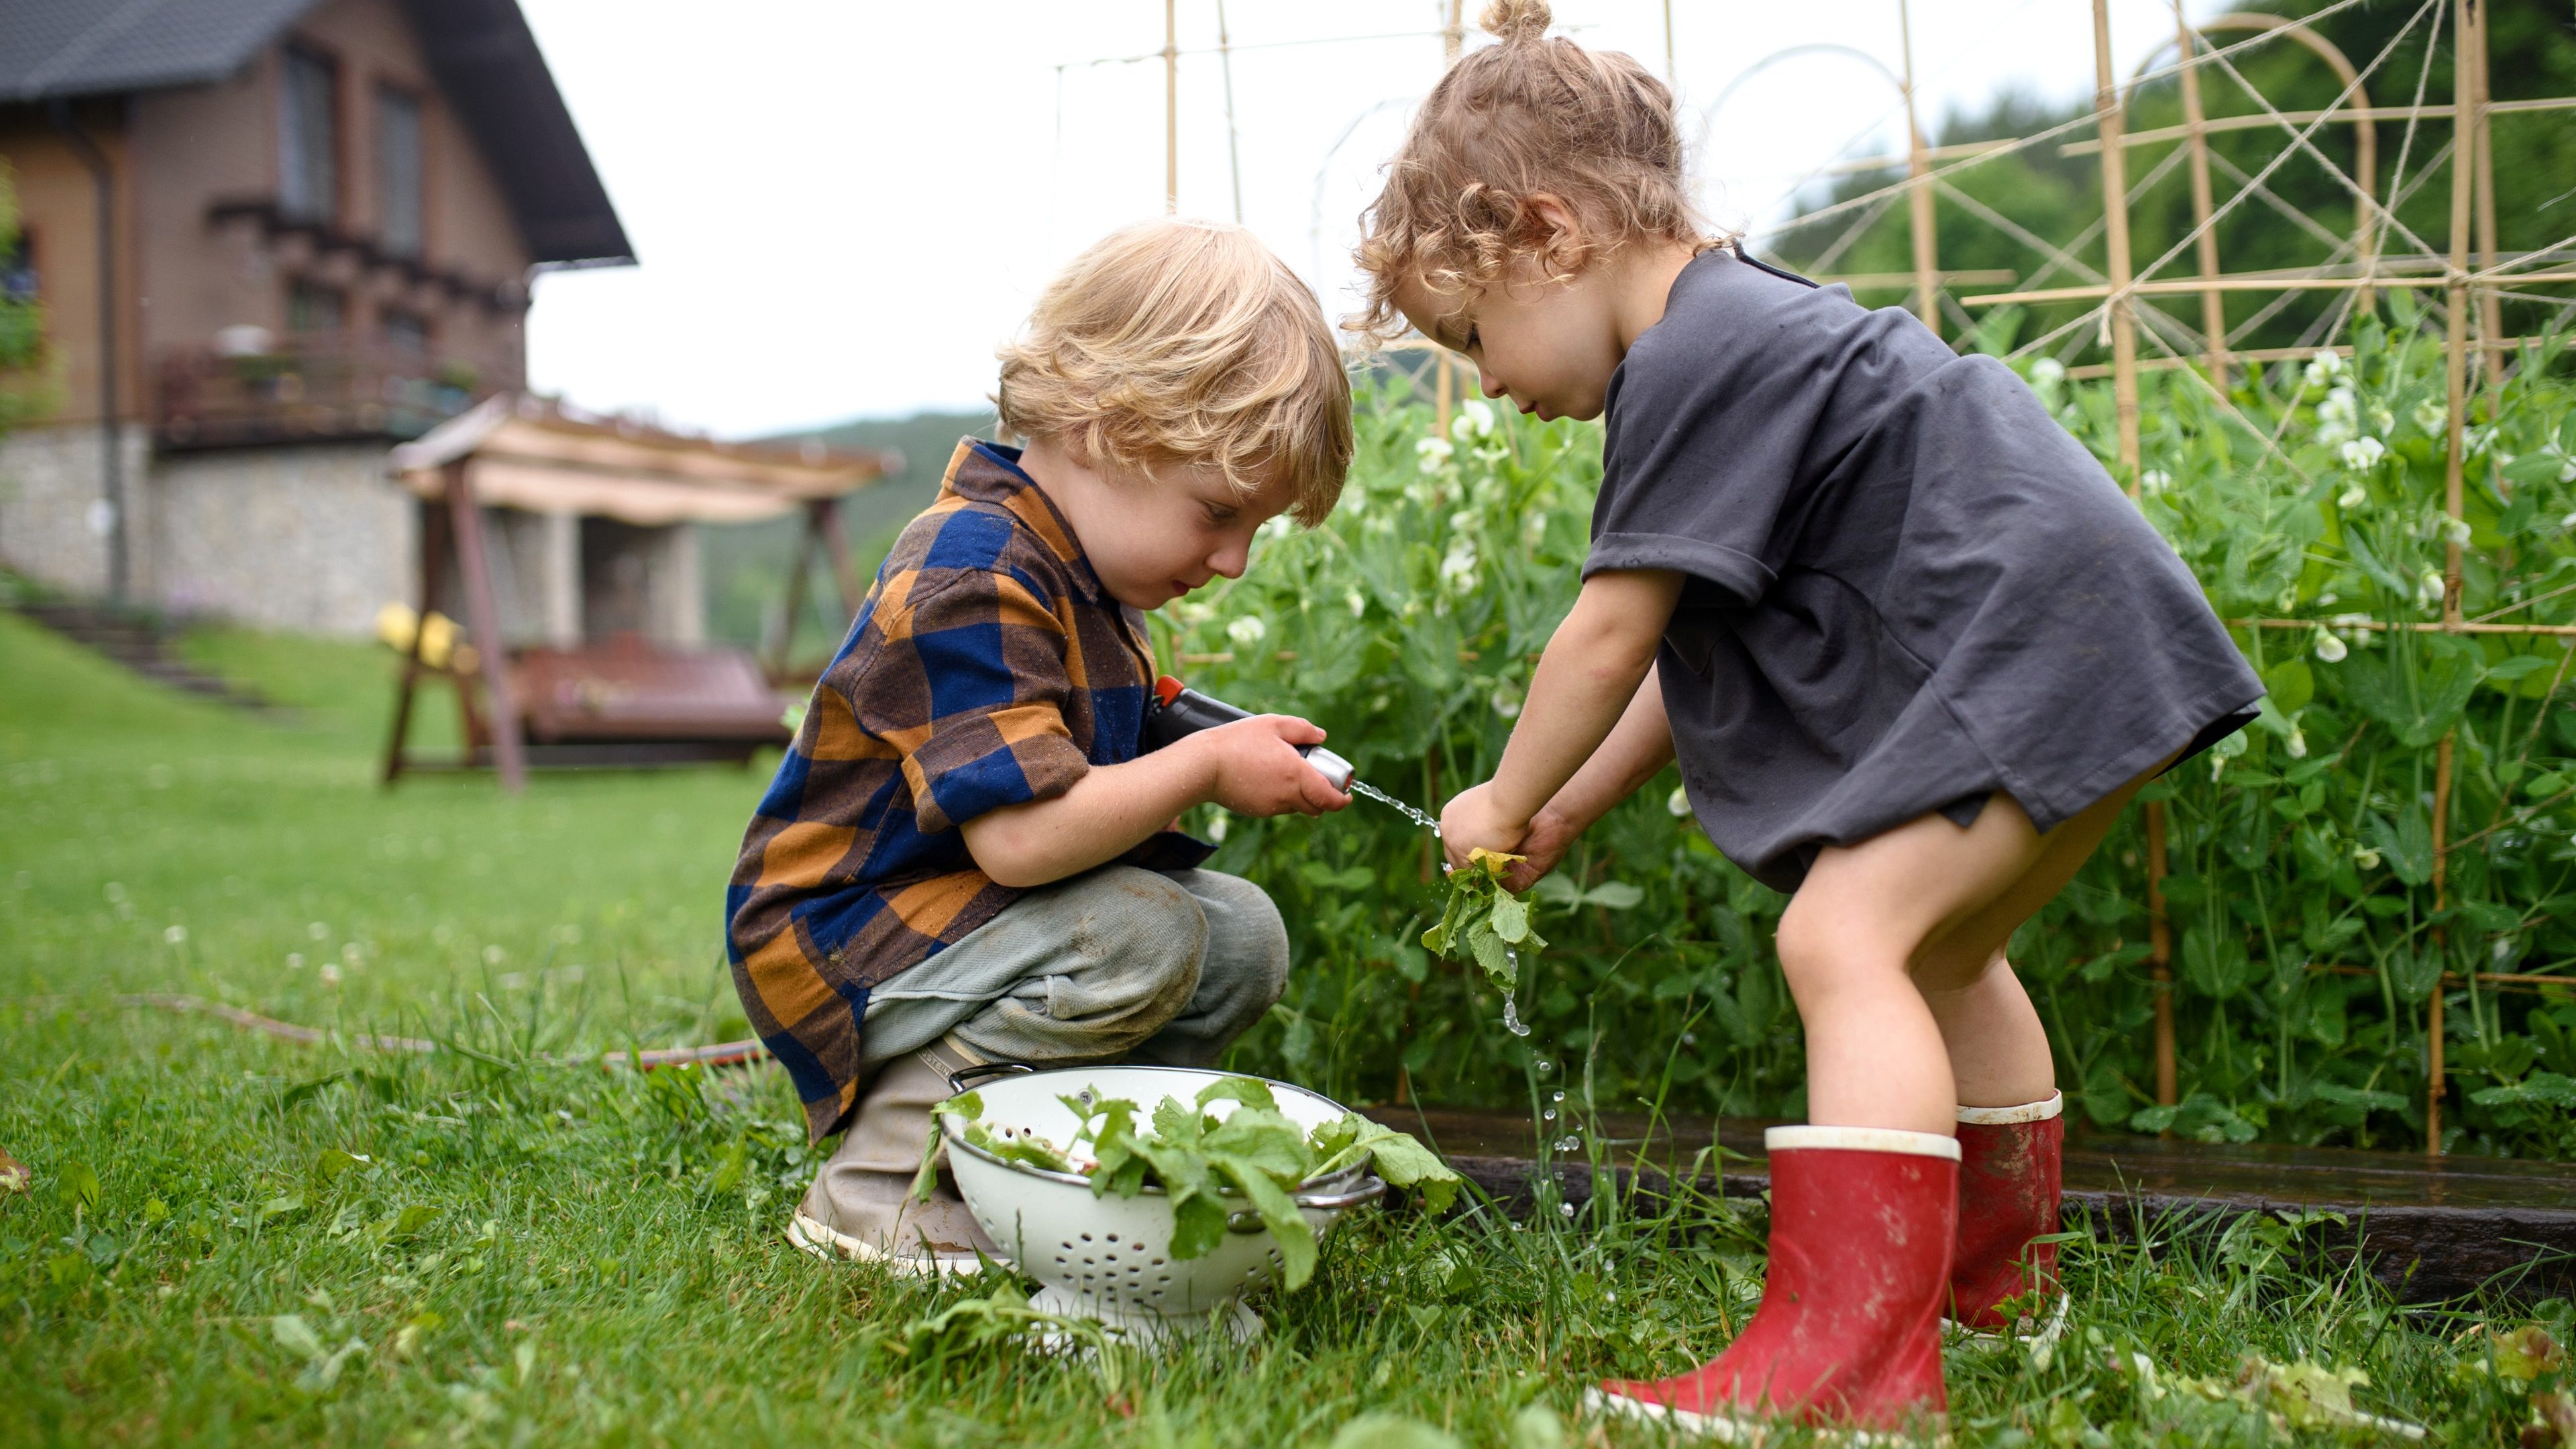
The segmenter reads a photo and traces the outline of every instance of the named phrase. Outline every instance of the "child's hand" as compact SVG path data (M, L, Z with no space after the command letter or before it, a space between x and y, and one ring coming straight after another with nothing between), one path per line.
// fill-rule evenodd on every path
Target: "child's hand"
M1498 853L1525 854L1522 843L1531 833L1531 821L1505 819L1495 810L1490 780L1457 795L1444 808L1441 815L1441 837L1447 862L1452 869L1466 865L1471 850L1481 848ZM1556 854L1561 857L1564 846L1558 845Z
M1550 807L1535 816L1518 846L1511 852L1526 857L1510 866L1500 880L1504 888L1516 894L1524 893L1555 867L1583 832L1579 826Z
M1351 802L1297 752L1297 747L1323 743L1326 732L1308 721L1289 716L1261 715L1208 729L1188 737L1187 744L1205 753L1213 773L1208 797L1231 812L1262 818L1292 812L1315 815L1344 808Z

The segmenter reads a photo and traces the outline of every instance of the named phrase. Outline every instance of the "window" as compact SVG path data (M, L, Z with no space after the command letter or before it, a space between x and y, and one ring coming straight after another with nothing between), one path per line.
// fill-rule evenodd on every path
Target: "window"
M338 219L338 164L337 67L329 57L292 45L284 51L282 94L280 98L280 209L287 219L329 223Z
M387 310L379 314L379 326L385 342L393 349L407 357L418 359L426 358L429 350L429 325L424 318L409 312Z
M301 281L291 284L288 299L288 325L290 332L300 334L337 332L343 329L346 319L346 297L340 290Z
M421 103L413 94L383 86L376 92L376 130L379 191L380 243L386 253L401 257L418 257L423 250L424 182Z
M31 238L22 231L0 246L0 300L23 304L39 301L39 282Z

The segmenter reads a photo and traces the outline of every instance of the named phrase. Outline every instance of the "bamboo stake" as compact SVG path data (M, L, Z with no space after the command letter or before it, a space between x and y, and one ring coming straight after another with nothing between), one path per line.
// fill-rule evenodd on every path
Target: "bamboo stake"
M2195 35L2186 19L2181 0L2174 0L2180 86L2190 149L2190 183L2200 277L2215 278L2221 269L2212 217L2214 205L2210 174L2206 120L2200 91L2198 66L2194 63ZM2202 291L2203 330L2207 339L2206 363L2212 384L2223 390L2228 386L2228 357L2223 293L2213 290Z
M2429 633L2517 635L2576 638L2576 624L2515 624L2457 620L2398 622L2357 619L2287 619L2259 618L2227 620L2229 627L2312 630L2320 628Z
M2134 304L2129 295L2133 279L2126 197L2125 149L2119 144L2122 125L2121 98L2112 62L2108 0L2093 0L2098 126L2103 143L2102 174L2109 284L2109 323L2114 361L2114 386L2119 435L2119 459L2127 475L2123 482L2133 497L2137 495L2140 452Z
M1438 369L1435 393L1437 436L1445 440L1449 435L1455 401L1459 386L1456 358L1450 351L1443 349L1438 352ZM1455 64L1463 49L1463 0L1447 0L1446 20L1441 33L1443 45L1443 71Z
M1166 72L1166 214L1177 214L1178 160L1177 131L1177 61L1176 0L1165 0L1166 22L1166 43L1162 53Z
M1898 0L1903 67L1902 88L1908 132L1908 176L1913 182L1908 195L1916 309L1919 320L1937 336L1943 335L1938 300L1938 267L1934 193L1929 183L1928 143L1918 121L1910 33L1910 6L1907 0Z
M1667 77L1668 86L1677 86L1677 73L1672 4L1670 0L1664 0L1662 5Z
M2009 304L2028 305L2122 297L2188 294L2214 289L2224 291L2332 291L2401 288L2429 289L2453 285L2449 277L2283 275L2238 274L2196 279L2150 279L2119 286L2091 285L1966 296L1957 299L1963 307L1979 307ZM2560 284L2576 282L2576 269L2512 275L2497 279L2514 284Z
M2094 43L2110 302L2108 318L2113 347L2113 378L2119 430L2119 457L2128 494L2135 499L2140 493L2139 403L2134 315L2128 293L2132 278L2120 93L2113 68L2107 0L2093 0ZM2172 994L2171 937L2161 886L2167 872L2165 812L2162 801L2149 801L2145 807L2151 976L2155 995L2155 1067L2159 1105L2178 1102L2178 1072Z
M1238 227L1244 222L1237 123L1231 68L1231 47L1224 0L1216 0L1216 16L1219 33L1219 53L1227 127L1229 170L1232 188L1233 218Z
M2495 267L2499 247L2493 176L2488 5L2474 5L2475 32L2462 34L2458 43L2473 80L2473 96L2466 98L2470 115L2463 133L2472 139L2475 148L2474 199L2476 242L2480 269ZM2480 349L2479 357L2486 383L2491 391L2500 386L2504 353L2496 346L2503 333L2500 296L2493 286L2477 289Z
M2467 279L2475 169L2473 153L2475 62L2469 58L2477 31L2480 0L2455 0L2458 42L2453 92L2469 112L2456 126L2461 140L2454 146L2449 238L2450 266L2447 278L2447 404L2446 516L2456 521L2463 516L2469 298ZM2441 1116L2445 1091L2444 992L2437 979L2427 1010L2426 1154L2442 1155ZM2437 913L2446 907L2448 816L2455 750L2455 731L2446 733L2438 747L2432 826L2434 904ZM2443 625L2461 628L2462 547L2456 540L2446 543ZM2438 926L2432 935L2437 950L2443 949L2445 934Z

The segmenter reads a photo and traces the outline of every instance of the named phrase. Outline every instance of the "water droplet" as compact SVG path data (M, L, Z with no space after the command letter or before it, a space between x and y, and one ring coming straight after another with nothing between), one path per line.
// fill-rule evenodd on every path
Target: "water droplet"
M1566 1093L1560 1089L1552 1093L1551 1101L1555 1103L1562 1103L1565 1099Z
M1542 1113L1542 1120L1548 1122L1552 1122L1556 1120L1558 1115L1557 1111L1553 1108L1549 1108Z
M1551 1059L1540 1058L1535 1063L1535 1071L1542 1076L1551 1075L1555 1069L1555 1064Z
M1570 1152L1578 1149L1581 1145L1579 1137L1570 1134L1558 1140L1554 1147L1560 1152Z
M1503 1012L1502 1023L1508 1031L1517 1036L1528 1036L1531 1030L1517 1015L1515 995L1507 990L1503 997Z

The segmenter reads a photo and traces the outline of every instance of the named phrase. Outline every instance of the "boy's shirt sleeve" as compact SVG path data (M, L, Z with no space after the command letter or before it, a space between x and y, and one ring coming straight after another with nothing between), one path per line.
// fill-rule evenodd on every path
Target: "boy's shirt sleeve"
M1066 727L1065 708L1076 686L1068 667L1070 644L1064 623L1037 592L1009 571L989 569L923 569L896 576L878 615L878 650L851 696L862 727L896 747L921 833L945 832L996 809L1060 796L1087 773L1091 764Z

